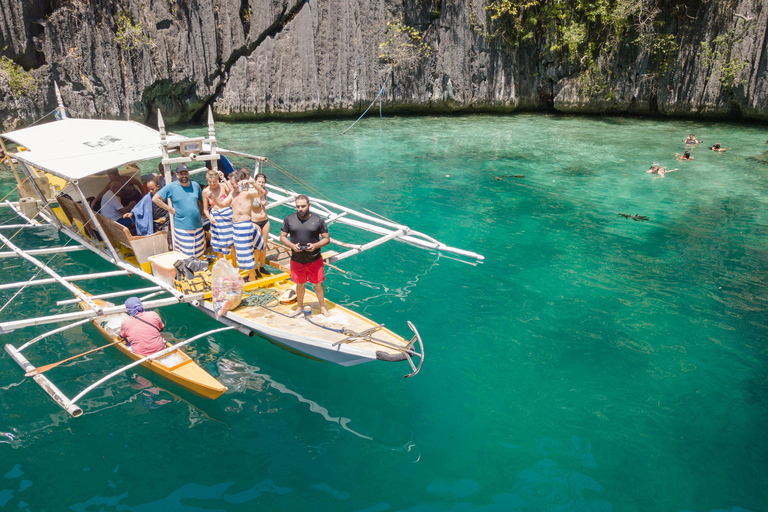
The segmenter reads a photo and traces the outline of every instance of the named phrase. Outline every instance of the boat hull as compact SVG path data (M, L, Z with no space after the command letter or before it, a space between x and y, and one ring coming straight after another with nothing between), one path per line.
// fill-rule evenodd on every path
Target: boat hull
M368 319L330 301L325 302L331 316L328 320L320 314L316 296L307 290L305 304L311 305L313 313L307 318L302 314L291 318L295 304L280 304L268 307L243 305L224 314L227 320L250 329L269 341L289 351L306 357L347 367L378 360L402 360L409 342L388 329ZM217 318L212 302L204 301L197 307L212 317ZM269 289L279 293L293 285L288 280L275 284ZM368 338L364 339L348 335L352 331L359 333L374 329L373 339ZM380 357L381 352L390 358ZM348 333L335 332L342 329Z
M216 399L228 390L186 354L183 350L179 349L172 352L166 356L157 360L148 361L140 365L150 371L178 385L196 395L210 399ZM136 361L144 357L134 353L130 349L125 343L119 342L113 346L130 359ZM111 334L96 322L92 322L102 335L111 342L118 341L118 337ZM180 362L171 366L167 366L161 361L168 360L172 355Z
M201 367L180 348L161 358L144 362L140 365L158 375L178 385L196 395L210 399L216 399L228 389ZM127 344L119 337L108 331L104 326L108 322L105 318L100 322L95 320L91 322L109 342L117 342L114 347L135 362L144 357L131 351ZM105 306L105 301L96 299L95 303L100 306ZM79 306L83 309L88 309L88 305L82 301ZM168 363L173 360L173 364Z

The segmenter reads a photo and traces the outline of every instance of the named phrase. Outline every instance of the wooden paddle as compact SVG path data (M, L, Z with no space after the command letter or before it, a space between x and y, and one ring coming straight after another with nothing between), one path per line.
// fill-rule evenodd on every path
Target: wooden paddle
M39 367L29 372L25 373L25 377L29 377L41 374L55 367L64 363L72 360L92 353L122 342L122 340L118 340L111 343L85 352L68 358L55 363Z

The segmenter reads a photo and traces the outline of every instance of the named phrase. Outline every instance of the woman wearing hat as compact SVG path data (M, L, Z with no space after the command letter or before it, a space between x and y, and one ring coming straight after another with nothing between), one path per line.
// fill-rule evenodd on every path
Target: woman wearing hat
M136 297L131 297L126 300L125 305L129 317L123 320L121 326L120 335L127 340L130 347L133 352L142 356L147 356L166 348L165 342L160 333L164 329L164 325L158 314L153 311L145 312L140 299Z

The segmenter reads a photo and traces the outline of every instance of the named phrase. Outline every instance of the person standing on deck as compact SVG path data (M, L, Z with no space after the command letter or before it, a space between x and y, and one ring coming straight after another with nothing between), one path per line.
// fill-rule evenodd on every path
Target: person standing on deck
M264 194L257 197L253 200L251 212L251 219L256 228L260 233L265 243L264 250L257 250L254 254L254 258L257 262L259 267L259 272L263 275L268 275L270 272L265 268L266 258L266 242L267 244L270 228L270 221L266 210L267 200L266 196L267 192L266 187L267 178L263 173L258 173L254 179L255 183L264 190Z
M302 311L306 282L308 281L315 285L315 293L318 299L321 313L325 316L330 316L325 304L323 282L325 277L324 272L324 264L321 254L320 248L331 242L327 226L324 219L310 212L310 205L309 198L303 194L297 196L295 203L297 212L286 217L281 228L280 240L282 244L292 249L292 253L290 265L291 271L291 278L297 286L297 312Z
M164 328L164 324L157 313L153 311L145 312L142 304L139 298L135 297L130 297L125 301L125 305L127 312L130 316L122 321L119 335L127 340L132 352L142 356L147 356L164 349L166 345L165 341L160 334Z
M233 236L232 213L231 205L224 207L221 203L229 194L232 190L231 185L224 178L224 172L209 170L206 175L208 185L203 191L203 213L210 220L211 242L212 249L218 258L222 258L224 254L229 255L234 242Z
M241 169L230 174L230 179L233 184L233 191L220 203L225 207L231 205L235 251L238 267L242 270L249 270L248 282L262 277L260 273L256 268L256 263L254 257L254 248L261 250L265 249L265 244L260 233L251 220L251 211L253 200L257 197L265 193L264 189L249 180L250 173L245 169Z
M205 239L202 224L202 190L199 184L189 180L189 171L186 165L180 163L176 168L177 181L165 186L152 198L153 203L167 211L173 216L174 224L174 249L192 257L199 258L203 256L205 249ZM169 197L172 201L172 207L165 202Z

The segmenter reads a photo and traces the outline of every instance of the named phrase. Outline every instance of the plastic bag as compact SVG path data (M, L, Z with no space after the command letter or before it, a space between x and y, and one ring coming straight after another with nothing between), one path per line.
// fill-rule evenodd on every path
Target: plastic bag
M235 309L241 302L244 286L244 282L237 269L233 267L229 260L225 258L220 258L213 266L211 275L212 289L212 301L217 318L222 316L228 311Z

